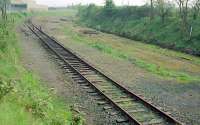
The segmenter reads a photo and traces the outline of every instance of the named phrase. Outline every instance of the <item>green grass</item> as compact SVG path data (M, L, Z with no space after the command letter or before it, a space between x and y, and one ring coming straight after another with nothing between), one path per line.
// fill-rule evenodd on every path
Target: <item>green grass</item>
M119 50L105 43L100 40L96 39L91 39L87 37L73 31L72 27L68 26L67 27L63 26L63 32L74 41L83 44L85 44L90 47L94 48L98 50L115 58L124 60L128 61L137 66L149 72L165 78L174 79L175 79L181 82L187 82L200 81L199 77L193 76L186 73L164 68L155 64L151 63L148 62L139 58L134 57L129 55L129 53L125 51ZM155 50L157 50L156 48Z
M56 97L52 91L46 87L42 85L40 80L38 76L31 72L26 70L20 63L20 55L21 51L18 45L18 39L15 33L15 27L24 20L27 14L21 14L15 13L17 14L9 14L9 21L3 23L0 19L0 124L3 125L71 125L72 123L75 125L82 124L82 119L83 118L79 117L78 121L73 121L73 116L70 110L69 105L65 104L63 100ZM13 19L15 20L13 23Z
M63 9L59 10L51 10L47 11L35 12L32 14L35 16L44 16L42 17L47 16L54 16L58 17L59 16L63 17L70 16L74 16L77 12L79 10L75 9Z
M79 23L99 30L115 34L135 40L140 41L147 43L159 45L159 46L185 52L196 55L200 55L200 42L199 44L200 36L200 30L199 26L200 18L197 18L197 20L192 20L192 16L190 14L188 18L189 19L189 23L193 28L193 32L191 40L188 39L189 34L184 34L182 39L180 29L180 19L176 15L176 13L174 13L166 19L164 25L161 21L160 17L156 15L154 20L150 22L148 17L148 7L117 7L112 10L112 15L106 15L105 10L102 8L95 6L82 7L78 14L79 19ZM147 10L143 10L142 8L146 8ZM146 14L144 17L143 13Z
M3 101L2 101L0 105L0 111L1 109L0 116L0 124L3 125L27 125L31 123L33 125L41 125L42 123L41 121L33 119L32 118L29 113L25 112L23 108L22 107L12 103L13 102Z
M194 81L198 81L196 80L200 81L200 79L199 79L196 77L191 76L185 73L173 71L168 70L164 68L158 66L154 64L148 63L143 60L134 58L129 56L129 55L121 51L114 49L111 47L107 46L104 44L98 43L94 43L96 44L91 44L90 43L91 47L98 49L98 50L110 55L112 55L114 57L121 59L126 60L134 64L139 67L144 69L152 73L165 77L174 78L181 81L187 81L185 82Z

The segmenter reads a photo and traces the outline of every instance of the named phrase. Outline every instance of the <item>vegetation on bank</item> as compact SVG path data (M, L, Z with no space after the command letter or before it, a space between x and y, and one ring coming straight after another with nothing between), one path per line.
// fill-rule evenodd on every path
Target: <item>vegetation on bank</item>
M20 55L21 51L18 45L18 39L16 35L15 30L16 26L23 21L27 15L26 13L22 14L17 13L15 14L9 14L4 21L4 19L0 18L0 124L3 125L47 125L71 125L71 124L75 125L82 124L82 120L80 116L78 116L75 118L70 110L69 106L64 103L64 101L55 96L54 92L46 87L42 86L40 79L36 75L29 71L24 68L20 63Z
M178 0L177 0L177 6L175 4L167 0L154 0L151 6L147 4L143 6L123 6L121 7L115 6L112 0L107 0L105 7L99 7L92 4L88 6L79 7L79 11L78 15L79 19L79 23L84 24L95 29L125 37L138 41L142 41L146 43L155 44L165 48L173 49L195 55L200 55L200 19L199 15L200 1L198 0L192 1L190 0L192 5L190 7L188 1L182 0L184 1L183 6L178 6L181 5Z
M69 24L66 26L60 26L63 27L63 31L67 36L67 37L70 41L80 43L96 49L115 58L124 60L128 61L136 66L137 66L151 73L155 74L164 78L175 79L180 82L187 83L193 82L200 81L200 78L196 76L190 74L181 70L173 69L173 65L172 67L166 66L164 64L160 65L159 63L155 63L151 61L153 60L157 60L157 58L152 57L144 58L140 58L146 56L144 52L145 55L139 54L138 55L138 51L142 51L144 48L146 53L152 53L152 52L158 56L160 55L158 54L163 54L169 56L169 57L184 58L190 60L191 60L196 64L200 65L200 61L199 59L194 57L194 59L192 56L176 52L171 51L167 51L161 48L157 47L153 45L147 45L145 44L132 41L133 43L131 44L126 41L126 45L125 46L122 42L120 45L118 41L115 45L114 42L107 41L110 39L103 38L93 37L85 35L82 34L75 29L73 29L78 27Z

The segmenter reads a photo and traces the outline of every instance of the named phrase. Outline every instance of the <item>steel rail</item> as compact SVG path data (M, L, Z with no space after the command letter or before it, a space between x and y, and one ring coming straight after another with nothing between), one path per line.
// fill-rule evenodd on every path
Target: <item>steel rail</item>
M106 100L110 102L115 108L119 110L125 115L126 115L131 122L138 125L142 125L142 124L131 116L128 112L123 109L116 103L110 98L95 86L96 85L92 83L75 68L69 64L62 55L61 55L50 45L49 45L48 41L45 41L41 36L42 35L44 36L58 45L63 49L74 56L81 62L85 64L89 67L94 71L98 73L104 77L109 81L111 82L117 87L122 90L127 94L133 98L138 100L144 105L161 116L165 119L171 123L172 123L175 125L182 125L182 123L170 116L164 112L157 108L152 104L151 104L143 99L138 95L130 91L121 84L113 80L109 77L103 73L97 69L91 64L72 51L71 49L65 47L56 40L51 38L50 36L45 33L39 28L36 26L32 24L30 25L32 26L28 25L28 28L42 41L47 45L49 49L50 49L61 59L75 72L83 79L92 85L93 88L106 98ZM36 32L38 31L41 34L40 35Z

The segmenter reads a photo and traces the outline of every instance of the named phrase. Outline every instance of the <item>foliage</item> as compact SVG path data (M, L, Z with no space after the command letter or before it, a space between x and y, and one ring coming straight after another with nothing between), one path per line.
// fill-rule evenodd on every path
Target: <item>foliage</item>
M0 0L0 8L2 19L5 20L7 19L7 11L8 5L10 2L10 0Z
M162 47L176 50L196 55L200 55L200 43L198 42L200 39L200 30L199 25L200 19L193 20L192 17L188 18L188 21L193 28L193 31L189 39L186 34L183 39L183 35L180 23L180 20L176 13L178 10L171 5L166 6L161 15L155 15L154 19L149 23L149 13L151 9L149 5L145 5L140 7L136 6L116 7L112 10L112 14L108 16L105 12L105 9L102 7L92 6L92 9L87 9L90 7L81 7L78 15L79 17L79 23L81 23L101 31L115 34L135 40L142 41L147 43L154 44L158 45ZM160 9L155 5L154 11L157 11L154 13L159 13ZM170 13L168 12L168 8L170 8ZM165 23L162 22L163 19Z
M192 7L193 15L193 19L196 20L199 15L200 9L200 0L194 0L193 3Z
M114 4L113 0L105 0L105 8L108 9L113 9L115 5Z
M8 93L13 89L13 84L12 86L11 82L7 82L2 80L0 80L0 99Z
M131 56L128 50L127 51L115 48L116 47L113 47L108 43L103 40L99 39L95 39L95 40L90 37L85 36L73 31L73 30L74 29L69 26L65 27L63 27L63 30L70 40L76 42L82 43L87 45L88 46L96 49L117 59L129 61L130 63L134 64L134 65L146 70L147 71L157 75L160 76L167 78L174 78L179 81L183 82L187 82L200 81L200 79L187 73L174 70L158 65L137 57L135 56ZM135 44L135 48L137 48L140 46L136 45ZM148 46L143 44L142 44L141 46ZM158 48L154 46L156 51Z
M161 19L163 24L165 23L165 18L169 16L171 12L171 10L173 7L173 6L170 2L169 0L157 0L156 3L156 7L157 11L155 12L158 12L158 16L159 15Z
M109 16L113 14L113 10L115 7L113 0L105 0L104 13Z
M36 125L69 125L73 123L73 117L71 112L68 106L61 100L53 94L52 90L49 90L45 87L41 85L41 82L38 77L31 72L28 71L21 66L19 58L20 56L20 50L18 45L18 41L17 37L15 33L15 28L16 24L20 23L25 17L25 13L21 14L15 13L17 14L10 14L5 26L0 23L0 111L0 124L5 125L25 125L29 124Z

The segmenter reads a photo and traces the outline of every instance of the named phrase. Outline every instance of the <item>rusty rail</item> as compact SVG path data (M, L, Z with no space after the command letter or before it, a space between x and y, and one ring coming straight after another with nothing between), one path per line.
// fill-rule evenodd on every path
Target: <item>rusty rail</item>
M131 114L125 109L117 103L116 104L116 100L113 100L110 95L106 94L106 93L98 87L100 86L95 83L97 82L93 82L86 77L81 71L71 64L70 60L67 60L61 53L61 52L70 55L67 57L70 57L74 59L80 63L75 64L77 65L84 65L84 66L89 69L84 71L89 71L94 72L94 75L97 75L103 77L103 79L107 82L112 84L112 85L118 87L115 90L126 94L127 98L133 99L133 103L137 102L137 104L139 103L149 110L153 112L154 114L160 116L164 121L161 123L164 124L183 125L183 124L166 113L162 111L152 104L151 104L138 95L128 90L128 89L118 82L112 79L103 73L97 69L91 64L72 51L71 49L65 47L56 40L48 35L39 28L30 22L29 23L28 28L50 49L51 50L67 65L73 70L73 72L77 73L80 78L90 84L92 88L104 97L109 103L111 105L117 110L118 110L127 117L130 123L139 125L148 124L148 121L147 123L141 122L135 118L133 114ZM150 121L149 124L150 125Z

